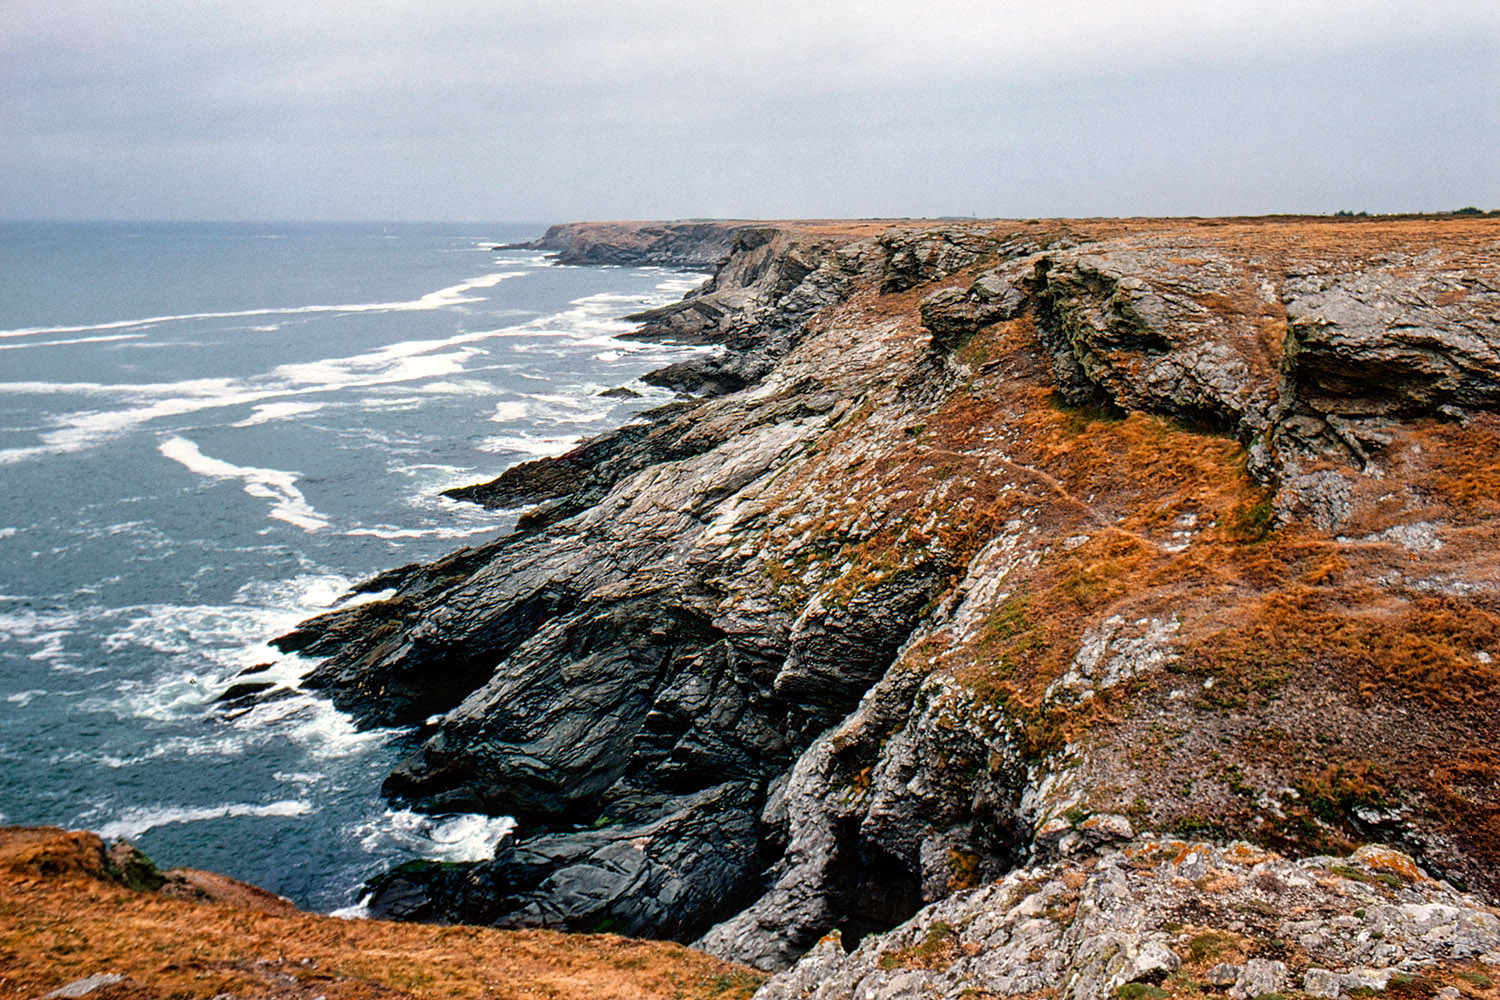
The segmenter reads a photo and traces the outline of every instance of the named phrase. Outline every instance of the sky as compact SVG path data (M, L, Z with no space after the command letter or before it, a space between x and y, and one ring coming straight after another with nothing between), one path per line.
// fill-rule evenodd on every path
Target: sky
M629 218L1024 217L1434 211L1500 207L1500 0L757 0L740 3L657 0L0 0L0 219L556 221Z

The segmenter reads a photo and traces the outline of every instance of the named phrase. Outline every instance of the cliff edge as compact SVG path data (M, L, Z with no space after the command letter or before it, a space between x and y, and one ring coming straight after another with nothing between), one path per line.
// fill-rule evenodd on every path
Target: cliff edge
M264 890L211 873L186 870L158 871L149 859L123 840L108 846L94 834L47 828L0 827L0 997L135 1000L260 998L264 1000L422 1000L460 996L515 1000L540 997L584 997L610 1000L745 1000L764 977L674 944L544 932L432 927L335 918L299 912L290 902Z
M735 226L714 277L680 303L641 317L642 334L722 344L720 353L659 377L692 395L558 459L518 467L467 495L494 506L529 506L512 535L380 578L395 596L313 619L279 642L322 660L305 681L368 724L416 724L438 714L420 750L386 779L386 793L422 808L513 814L521 828L488 862L404 866L378 881L370 905L390 917L666 936L766 968L784 968L834 930L856 955L900 950L879 935L950 900L999 899L1002 879L1112 879L1131 895L1130 850L1186 899L1206 891L1141 845L1176 836L1219 852L1237 840L1288 858L1341 855L1382 842L1479 908L1500 895L1500 614L1496 557L1500 476L1500 223L1484 218L784 224ZM1269 957L1304 984L1312 950Z

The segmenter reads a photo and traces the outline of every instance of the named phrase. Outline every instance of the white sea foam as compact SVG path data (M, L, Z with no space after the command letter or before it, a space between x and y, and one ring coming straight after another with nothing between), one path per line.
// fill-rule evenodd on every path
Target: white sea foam
M410 301L335 305L317 305L164 315L94 324L34 327L0 330L0 338L13 338L52 333L67 333L155 326L167 323L198 320L323 313L351 313L437 310L483 299L463 294L478 289L489 288L508 278L524 276L524 271L508 271L485 275L435 291Z
M480 379L458 379L471 359L486 353L478 344L490 339L514 336L536 337L545 335L544 331L505 329L461 333L441 339L397 342L361 354L280 365L261 375L242 378L202 378L163 383L31 382L0 383L0 394L61 394L104 398L115 404L112 408L82 410L50 416L53 426L39 434L37 445L0 449L0 465L86 450L155 421L226 407L273 405L314 394L405 383L427 383L416 388L423 393L489 395L496 387ZM451 300L458 290L477 286L472 282L434 293L420 301Z
M657 284L656 289L660 292L672 295L681 296L703 285L703 278L685 278L672 278Z
M408 397L367 397L359 402L360 407L367 411L406 411L418 409L423 405L424 401L421 397L412 396Z
M314 573L274 582L245 584L228 605L145 605L116 609L97 609L89 614L88 630L101 634L100 645L107 654L134 648L158 654L164 667L149 677L125 677L108 687L94 690L85 707L125 718L143 718L161 721L201 715L211 702L249 667L258 667L255 678L294 689L311 663L295 656L284 655L263 640L286 631L308 616L330 606L349 590L349 579L331 574ZM307 742L327 743L332 727L318 715L337 711L323 702L303 695L275 703L277 720L285 722L286 735ZM174 752L239 754L246 750L246 729L208 739L194 735L175 747ZM104 761L110 766L126 766L152 758L172 744L164 744L144 756ZM0 630L7 623L0 614Z
M577 445L582 439L581 435L542 437L534 437L527 435L502 435L483 439L476 444L477 449L490 453L515 452L535 457L553 457L564 454Z
M20 343L0 344L0 350L14 350L86 344L93 344L144 339L146 334L118 334L112 335L45 341L28 341Z
M232 817L292 817L308 815L318 810L313 803L301 800L284 800L265 804L233 803L204 807L162 806L126 808L116 819L100 827L97 832L108 841L119 837L132 838L161 826Z
M503 423L518 421L526 418L528 411L528 404L523 401L506 401L496 404L494 413L489 419L493 422L499 422Z
M232 598L235 604L267 609L275 614L278 621L290 624L309 614L330 607L348 592L353 582L348 577L321 571L309 566L314 571L295 577L270 581L251 581L241 586Z
M415 464L396 464L389 466L388 471L395 474L405 475L411 477L425 476L430 473L441 473L447 476L465 477L471 474L473 470L467 467L435 463L419 463Z
M325 699L300 693L295 696L257 704L251 711L235 720L236 729L244 733L252 746L293 740L304 747L310 757L316 759L336 759L381 745L392 737L392 729L358 729L350 716L336 709ZM290 680L289 675L298 675L310 665L306 660L291 664L279 662L264 672L254 675L255 679Z
M388 600L396 595L397 591L394 587L376 591L367 591L349 596L347 600L342 600L338 603L340 608L346 608L372 602Z
M378 820L362 824L352 831L365 849L373 854L388 855L396 848L424 857L451 862L484 860L492 857L496 843L515 827L512 817L495 817L479 814L426 815L406 810L388 811Z
M29 689L9 695L5 700L22 708L26 707L37 697L43 696L49 693L45 690L39 689Z
M80 382L0 382L0 394L63 394L103 397L122 404L113 409L76 411L51 417L55 428L41 433L37 446L0 449L0 465L45 456L83 451L154 421L219 408L261 404L319 393L449 378L418 390L481 396L495 391L493 386L481 380L451 380L480 349L462 346L493 334L462 334L439 340L399 342L363 354L282 365L265 374L248 378L205 378L153 384L112 384Z
M164 456L178 462L194 473L212 478L243 480L245 493L272 501L270 516L310 532L327 528L330 522L311 507L296 485L298 478L296 474L279 470L239 466L203 455L196 444L184 438L175 435L162 441L158 449Z
M97 756L97 763L116 769L135 767L162 759L255 757L269 747L280 752L289 741L300 746L309 761L341 759L380 746L392 736L389 729L358 730L350 718L323 699L299 692L289 696L260 702L244 714L236 716L232 728L216 728L160 740L139 755L127 756L105 753ZM87 711L112 712L123 717L156 719L175 718L201 717L212 699L233 680L233 675L184 690L185 675L167 679L155 685L122 683L111 696L86 699L81 707ZM251 676L254 681L282 682L283 688L294 684L307 663L289 668L280 662ZM178 703L168 700L180 695Z
M501 525L494 523L482 525L462 527L405 528L389 525L378 525L347 530L341 534L348 536L374 537L386 540L393 540L405 538L423 538L458 539L497 531Z
M327 404L315 402L283 402L257 405L249 418L230 425L237 428L251 427L278 420L283 420L316 412L325 408Z
M415 390L426 395L467 396L485 397L494 395L497 390L493 384L479 379L460 379L424 383Z
M542 393L528 394L526 399L534 404L531 409L532 420L538 424L576 424L595 423L607 417L614 409L615 401L597 396L602 386L589 385L580 387L576 393Z
M18 608L0 613L0 647L11 641L33 649L26 656L30 660L49 664L53 669L64 670L74 665L76 654L69 653L65 646L65 641L86 626L81 615L70 611L42 612L27 608Z
M13 527L0 528L0 539L10 538L20 533L20 529Z

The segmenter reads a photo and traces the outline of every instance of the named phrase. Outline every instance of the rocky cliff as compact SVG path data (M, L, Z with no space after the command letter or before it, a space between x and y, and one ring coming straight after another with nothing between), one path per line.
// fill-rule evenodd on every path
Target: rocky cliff
M503 245L499 248L539 249L551 252L561 263L597 265L663 265L707 270L713 268L728 252L738 224L724 221L666 223L579 223L554 225L540 239L527 244Z
M1346 221L1304 219L746 226L736 229L715 277L679 304L641 316L642 334L723 344L720 353L658 377L694 395L556 460L520 466L466 495L493 506L527 506L514 534L371 582L395 596L310 620L280 643L322 660L306 680L366 723L431 724L421 749L386 780L386 793L422 808L514 814L521 830L484 863L404 866L378 881L373 910L401 918L666 936L766 968L783 968L835 929L848 949L934 905L1011 907L1050 881L1105 878L1126 896L1147 876L1177 887L1182 906L1205 875L1131 874L1143 832L1258 845L1294 859L1389 843L1478 908L1500 893L1500 613L1496 556L1500 505L1500 222L1458 218ZM1299 979L1330 956L1268 953ZM875 937L855 955L879 956L922 943ZM1162 916L1155 948L1187 948L1161 926L1194 922ZM849 972L824 952L828 977Z

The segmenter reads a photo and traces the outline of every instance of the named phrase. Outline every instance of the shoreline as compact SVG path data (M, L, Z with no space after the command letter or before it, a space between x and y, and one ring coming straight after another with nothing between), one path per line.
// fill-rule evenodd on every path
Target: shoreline
M1496 681L1454 644L1424 634L1424 593L1390 581L1391 566L1488 579L1477 549L1415 507L1388 511L1391 476L1462 475L1466 435L1493 433L1483 340L1497 261L1494 221L1454 217L1389 220L1074 220L1010 224L741 226L712 279L681 302L641 316L652 327L725 345L683 379L702 393L637 426L472 489L533 506L512 536L405 574L393 602L305 623L298 639L329 655L310 678L348 711L379 720L442 714L433 737L385 780L384 793L421 808L510 812L521 826L493 859L458 870L411 867L378 883L372 908L393 917L594 929L676 938L769 969L787 965L832 928L851 946L959 890L1028 864L1106 851L1143 831L1213 830L1299 853L1349 850L1378 832L1451 880L1493 893L1483 825L1408 808L1374 826L1342 792L1305 792L1330 779L1288 743L1268 756L1253 750L1255 725L1326 740L1345 769L1359 748L1408 781L1428 772L1421 733L1488 730L1474 709L1424 697L1401 672L1374 674L1352 638L1384 600L1385 631L1429 643L1482 686ZM1362 302L1409 310L1438 343L1444 369L1367 319ZM1169 737L1173 753L1148 763L1128 755L1146 720L1186 711L1203 721ZM1323 586L1359 612L1333 612L1301 595L1309 552L1342 568ZM1395 705L1422 705L1401 738L1363 748L1352 735ZM1245 788L1293 790L1262 805L1198 771L1217 741ZM1471 539L1489 523L1461 504L1444 508L1441 522ZM1348 701L1350 674L1390 691L1383 702ZM1271 669L1241 635L1313 670ZM1467 621L1489 622L1482 600L1454 594ZM1284 647L1304 633L1322 643L1311 657ZM571 230L586 246L615 225ZM1287 622L1265 633L1268 607Z

